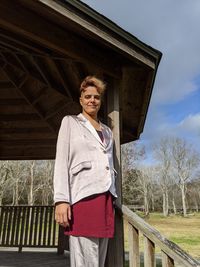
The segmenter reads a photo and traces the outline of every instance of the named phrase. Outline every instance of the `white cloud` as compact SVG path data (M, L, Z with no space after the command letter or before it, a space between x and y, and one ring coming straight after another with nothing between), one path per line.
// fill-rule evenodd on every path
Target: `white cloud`
M189 115L177 125L177 129L181 132L184 132L190 134L199 136L199 140L200 138L200 113L196 113L198 114L191 114Z

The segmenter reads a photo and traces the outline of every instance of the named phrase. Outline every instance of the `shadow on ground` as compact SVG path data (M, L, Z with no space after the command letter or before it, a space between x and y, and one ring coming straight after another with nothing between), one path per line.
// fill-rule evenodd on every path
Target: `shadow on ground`
M69 259L69 255L70 254L66 253L63 255L59 255L58 256L56 252L40 252L24 251L20 253L16 251L0 251L0 267L56 267L70 267Z

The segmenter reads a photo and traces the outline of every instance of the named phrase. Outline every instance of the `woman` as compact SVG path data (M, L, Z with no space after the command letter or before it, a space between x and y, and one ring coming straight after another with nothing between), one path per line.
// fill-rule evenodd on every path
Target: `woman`
M93 76L88 76L82 82L80 88L80 103L83 112L76 116L67 116L63 118L58 136L54 176L54 200L56 205L55 218L57 222L65 228L65 234L69 235L70 251L70 259L71 267L103 267L105 262L108 242L108 238L112 238L114 234L114 220L113 199L117 197L115 187L115 171L113 165L113 141L112 132L109 127L102 123L98 119L98 113L105 88L105 84L100 80Z

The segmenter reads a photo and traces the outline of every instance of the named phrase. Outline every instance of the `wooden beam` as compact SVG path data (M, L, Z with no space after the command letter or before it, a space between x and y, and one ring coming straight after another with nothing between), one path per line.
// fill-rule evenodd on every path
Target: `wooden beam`
M15 86L9 81L0 81L0 90L3 89L8 89L15 88ZM4 67L3 65L2 68Z
M0 28L0 44L3 44L4 48L12 49L11 50L12 52L16 52L16 51L20 52L24 54L32 54L48 55L50 51L48 48L46 48L40 45L35 43L32 41L22 37L21 35L19 39L19 35L14 32L11 32L2 28Z
M57 14L60 18L61 15L66 19L73 22L85 31L90 32L90 35L95 36L94 39L95 38L99 37L97 41L102 41L111 47L119 52L119 51L124 54L130 58L134 59L140 63L144 64L148 66L153 69L155 69L156 65L155 60L151 60L149 55L145 56L145 54L143 50L138 47L134 47L134 45L127 45L127 42L121 42L119 39L115 38L113 34L110 34L94 24L85 19L85 17L79 15L81 14L76 14L73 10L69 9L53 0L36 0L39 2L43 4L51 10L51 14L53 9Z
M144 237L144 267L154 267L156 266L155 253L155 244L149 239L145 236Z
M140 267L140 261L139 244L139 233L138 229L137 229L130 224L128 222L128 231L129 249L129 267Z
M41 134L48 133L51 137L52 139L53 134L49 132L49 128L47 127L30 127L16 128L16 126L12 128L11 127L7 128L3 128L1 124L0 127L0 134L4 135L8 134L8 135L12 134L16 134L17 136L17 134L21 135L22 134L27 134L25 135L33 133L33 134L37 133L35 134ZM57 136L56 134L55 137Z
M33 129L42 128L44 127L44 123L37 114L33 114L36 119L32 119L27 116L27 119L23 120L23 118L20 120L17 119L21 117L19 113L15 119L16 114L12 120L12 117L14 116L9 116L10 120L6 120L7 118L4 114L0 120L0 128L7 129L19 128L20 129L25 128L29 128Z
M118 173L116 181L116 185L118 197L115 204L120 208L116 210L115 223L115 234L114 238L109 241L108 255L107 256L106 266L113 267L124 267L124 249L123 226L123 220L121 214L117 211L121 209L122 201L122 186L121 165L120 132L120 117L119 112L120 108L119 104L120 88L120 80L113 81L110 77L110 80L108 76L106 81L108 86L107 93L107 102L108 124L113 131L114 143L114 162L115 168Z
M162 267L174 267L175 265L174 264L174 260L171 258L166 254L162 251Z
M48 147L55 147L56 143L56 138L51 139L47 139L43 138L41 139L25 139L21 140L19 139L13 140L15 139L9 140L0 140L0 147L22 147L20 146L27 147L31 146Z
M37 114L33 113L32 114L30 113L27 114L21 113L17 114L7 114L1 115L0 113L0 121L4 121L9 122L14 121L12 122L17 121L21 121L32 120L37 121L41 119Z
M0 160L23 160L42 159L40 160L49 159L54 159L55 157L55 147L37 147L33 146L35 147L15 147L11 148L7 147L1 147L0 152Z
M45 119L43 115L42 115L40 110L33 105L32 104L30 100L30 98L26 92L28 92L23 90L22 91L22 86L25 82L27 78L27 76L24 76L24 75L19 78L17 74L13 72L12 68L7 64L4 68L3 70L9 79L18 90L20 93L33 108L36 112L40 118L41 119L45 122L45 125L49 125L48 126L52 132L56 132L56 128L55 130Z
M27 104L28 103L24 100L26 99L18 98L10 98L12 99L6 98L0 98L0 106L18 106L22 105L22 106Z
M73 99L70 90L71 89L68 82L66 78L66 73L64 71L60 61L53 59L55 60L51 60L51 66L52 66L54 70L57 74L56 76L60 78L59 79L61 82L65 90L66 94L69 98ZM49 59L50 61L50 58Z
M127 207L123 205L122 207L122 211L125 219L126 220L141 232L143 233L146 238L147 238L158 247L166 254L172 259L176 262L180 264L180 266L191 267L195 267L199 266L199 261L198 261L190 256L189 254L184 251L177 245L163 236L154 228L150 225L143 219L133 212ZM151 266L150 264L148 267Z
M15 1L10 2L5 0L0 0L0 26L15 33L20 35L24 38L28 38L28 40L32 40L38 44L44 47L54 51L63 55L69 56L87 64L91 64L100 68L111 75L117 77L121 75L120 67L120 63L113 58L108 54L103 53L102 50L95 47L87 40L82 37L78 37L73 33L69 31L65 30L58 26L54 23L50 23L43 17L26 9L19 4L19 2ZM52 30L47 31L50 27Z

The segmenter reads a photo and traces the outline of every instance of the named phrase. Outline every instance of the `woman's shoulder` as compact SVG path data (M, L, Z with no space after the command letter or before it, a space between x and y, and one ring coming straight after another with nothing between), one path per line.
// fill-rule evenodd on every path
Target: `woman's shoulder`
M64 123L66 121L77 120L77 115L67 115L63 117L62 120Z

